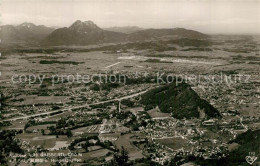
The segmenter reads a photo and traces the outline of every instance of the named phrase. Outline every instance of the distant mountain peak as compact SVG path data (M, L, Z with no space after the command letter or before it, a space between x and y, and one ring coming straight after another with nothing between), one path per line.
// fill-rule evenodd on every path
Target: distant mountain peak
M91 26L95 25L96 27L96 25L93 21L89 20L88 21L84 21L84 24Z
M79 20L75 21L69 28L69 29L80 32L86 33L90 32L94 30L100 30L102 29L98 27L94 22L89 20L90 21L85 21L83 22Z
M29 28L37 26L36 25L32 23L25 22L21 24L16 27L26 27Z

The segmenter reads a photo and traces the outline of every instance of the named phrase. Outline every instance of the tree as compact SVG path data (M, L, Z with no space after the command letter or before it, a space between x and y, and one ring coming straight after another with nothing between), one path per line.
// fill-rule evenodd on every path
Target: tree
M113 160L112 160L110 164L114 165L123 166L127 166L128 158L129 160L128 152L122 145L121 149L120 154L114 154Z
M64 128L68 126L68 125L65 118L60 118L62 119L58 120L56 129L57 128Z
M73 135L70 129L67 129L67 133L66 131L67 135L68 138L73 136Z
M0 155L0 163L4 165L7 165L7 161L5 157L1 152Z
M46 130L42 129L41 130L42 135L45 135L45 131Z
M47 127L50 131L51 134L56 134L56 130L54 126L50 126L48 127Z

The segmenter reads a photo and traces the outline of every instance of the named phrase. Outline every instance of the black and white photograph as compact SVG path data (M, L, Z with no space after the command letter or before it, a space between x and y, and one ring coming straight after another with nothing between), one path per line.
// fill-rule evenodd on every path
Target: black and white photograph
M0 0L0 166L252 166L260 166L260 0Z

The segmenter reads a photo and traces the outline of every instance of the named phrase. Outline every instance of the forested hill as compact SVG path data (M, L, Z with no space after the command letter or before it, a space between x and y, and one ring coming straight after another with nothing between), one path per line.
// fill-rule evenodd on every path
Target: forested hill
M199 118L220 118L221 116L218 110L216 109L210 104L206 101L200 98L196 92L186 83L185 84L184 82L177 85L174 83L168 84L151 90L142 95L141 101L140 102L144 105L146 110L148 110L158 106L161 111L164 112L168 113L172 113L172 116L179 119L185 118L189 119L194 117Z

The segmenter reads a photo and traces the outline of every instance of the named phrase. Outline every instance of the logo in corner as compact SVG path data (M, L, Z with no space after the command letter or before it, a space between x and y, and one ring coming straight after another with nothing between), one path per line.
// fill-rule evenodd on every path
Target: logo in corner
M249 155L245 157L246 160L248 164L252 165L252 164L259 158L255 156L255 152L249 152Z

